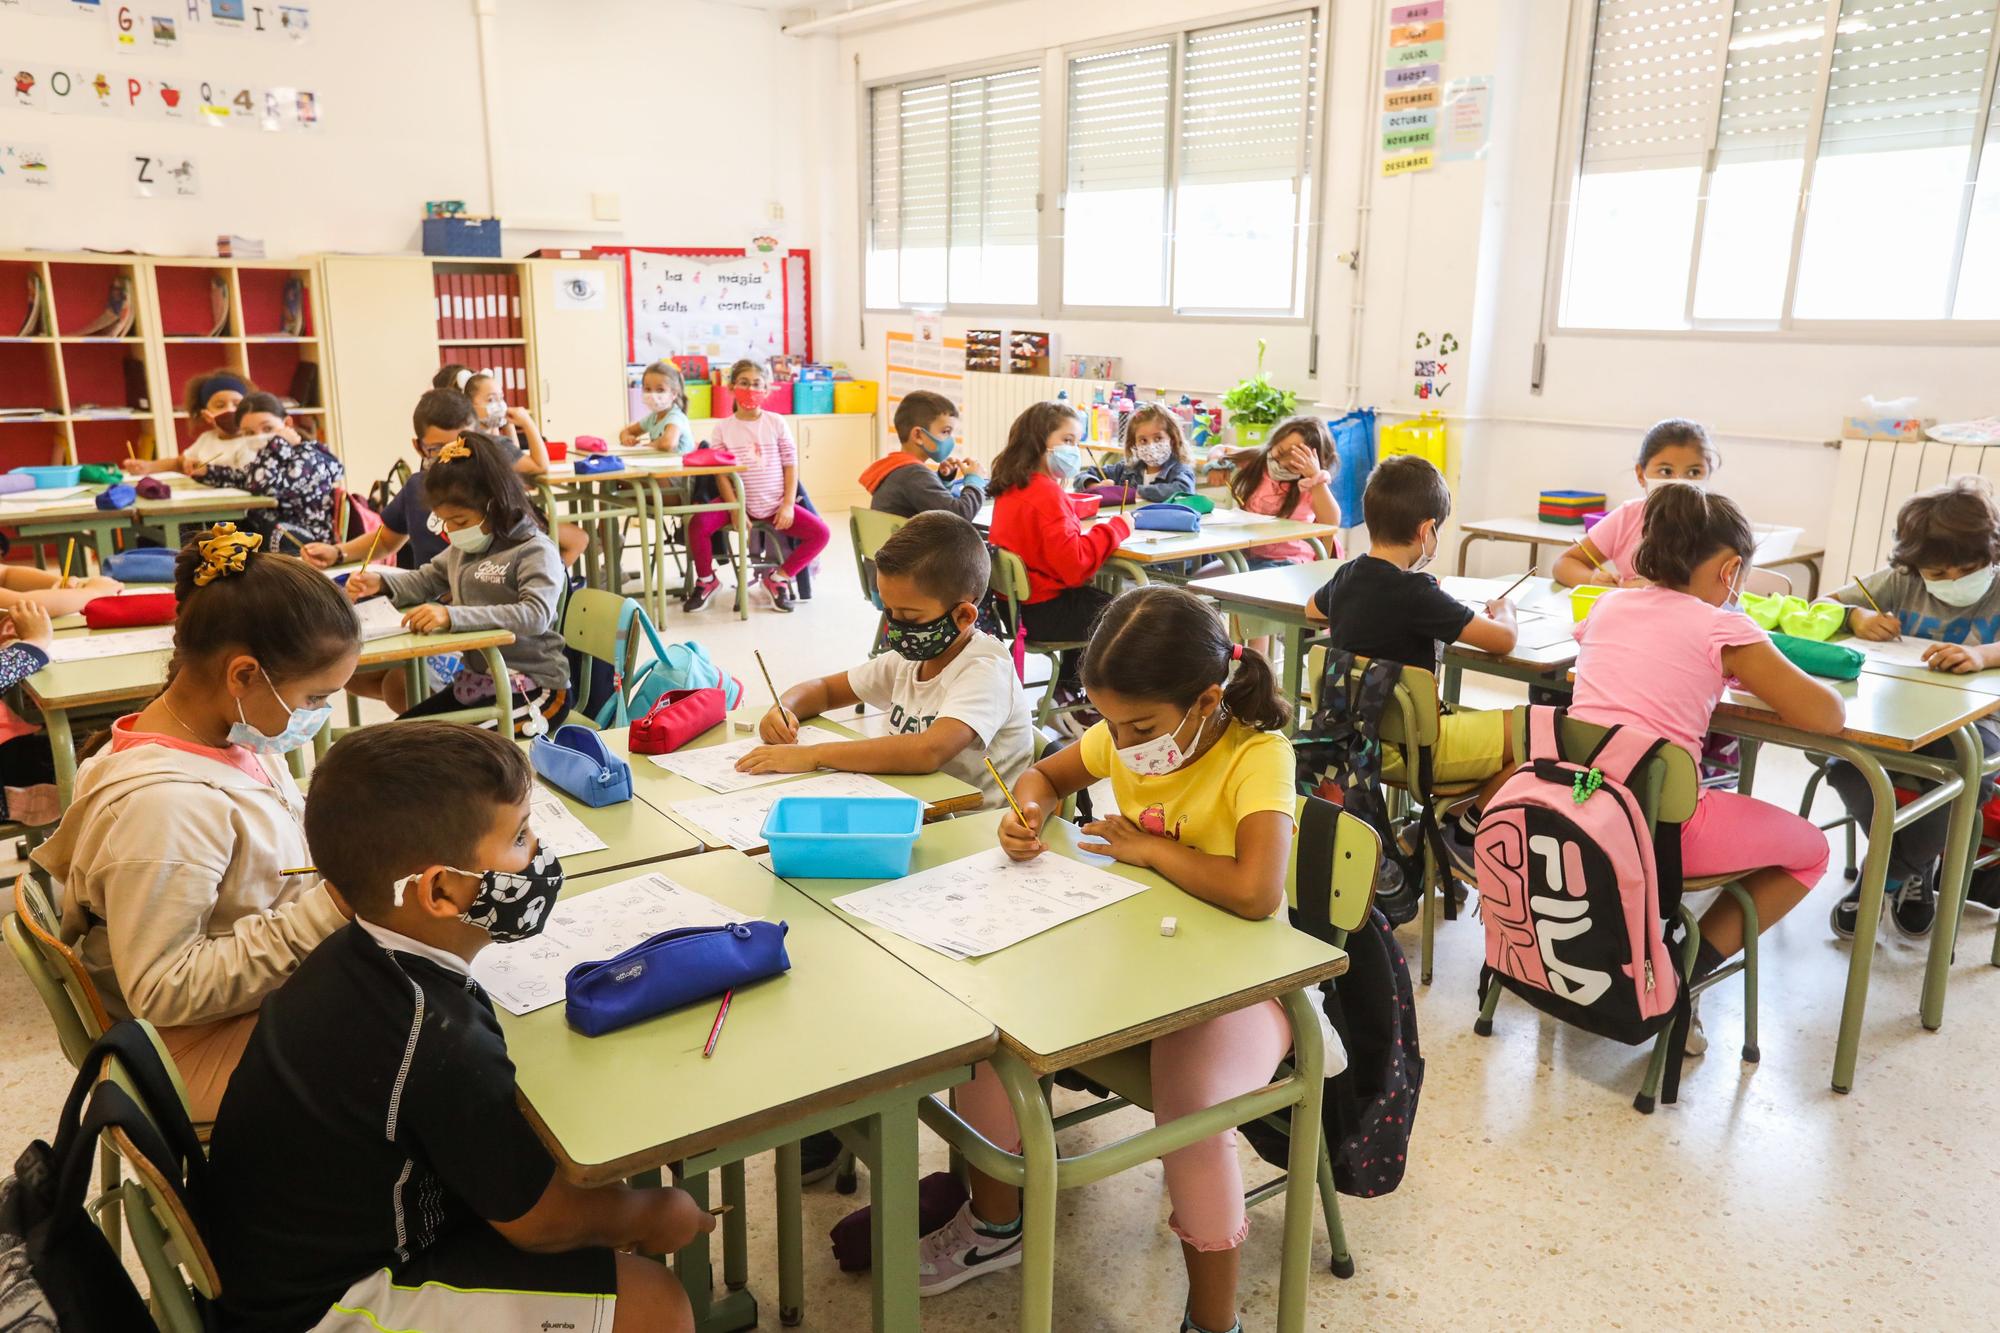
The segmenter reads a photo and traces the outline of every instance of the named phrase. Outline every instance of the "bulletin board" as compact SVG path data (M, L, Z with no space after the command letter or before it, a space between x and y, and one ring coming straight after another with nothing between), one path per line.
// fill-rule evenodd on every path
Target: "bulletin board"
M600 257L621 259L625 272L629 362L640 365L663 357L693 355L724 363L745 356L767 361L780 354L812 359L810 251L796 248L783 253L753 254L744 248L596 247Z

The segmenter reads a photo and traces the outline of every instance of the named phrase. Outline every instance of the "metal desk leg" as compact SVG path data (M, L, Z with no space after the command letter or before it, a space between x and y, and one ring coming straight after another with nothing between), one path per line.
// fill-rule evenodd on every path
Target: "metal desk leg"
M1286 659L1283 666L1283 687L1285 700L1293 707L1292 720L1287 730L1291 734L1296 734L1298 730L1297 708L1301 694L1304 659L1306 654L1305 644L1310 634L1308 629L1302 626L1289 627L1286 645Z
M991 1065L1009 1097L1021 1138L1025 1177L1022 1205L1022 1270L1019 1327L1023 1333L1052 1333L1057 1197L1057 1152L1051 1113L1037 1079L1024 1063L1002 1048L991 1057Z
M776 1190L779 1274L779 1313L781 1325L789 1327L801 1323L804 1289L802 1238L801 1145L795 1140L777 1146L775 1150L774 1173Z
M744 1163L739 1160L720 1168L724 1204L731 1209L722 1220L721 1230L724 1236L724 1284L731 1292L743 1290L748 1284L747 1223Z
M1950 737L1964 788L1952 802L1934 926L1931 937L1920 1009L1921 1024L1930 1031L1941 1027L1945 996L1961 908L1967 888L1979 811L1979 793L1984 757L1977 727L1970 725L1952 733Z
M1834 1090L1843 1094L1851 1091L1858 1057L1858 1047L1882 906L1887 863L1895 826L1895 799L1889 776L1878 759L1860 746L1844 747L1841 756L1853 764L1869 784L1873 805L1868 834L1868 851L1861 871L1857 914L1831 1083Z
M918 1124L915 1099L899 1099L869 1120L868 1133L875 1159L870 1160L873 1321L873 1333L899 1333L920 1328L918 1278Z
M511 715L512 704L509 674L505 661L498 647L487 647L483 651L488 670L495 683L495 717L499 734L504 737L512 737L514 733Z
M77 764L73 736L66 709L44 709L42 717L51 747L60 807L67 810L73 798Z
M719 1301L714 1298L710 1238L704 1235L699 1235L673 1256L673 1268L689 1300L698 1333L734 1333L757 1326L756 1301L748 1290L731 1291ZM690 1194L700 1207L708 1208L710 1195L707 1174L683 1175L676 1169L676 1183Z
M747 504L743 495L742 479L739 475L735 480L736 501L731 507L731 519L736 539L735 565L737 585L736 609L740 619L748 620L749 602L750 566L748 552L749 521L747 515Z
M1280 997L1294 1035L1293 1065L1302 1082L1301 1099L1289 1111L1287 1182L1284 1202L1282 1254L1277 1327L1280 1333L1304 1333L1308 1274L1311 1268L1311 1248L1321 1141L1325 1050L1318 1040L1318 1026L1306 990L1295 990Z

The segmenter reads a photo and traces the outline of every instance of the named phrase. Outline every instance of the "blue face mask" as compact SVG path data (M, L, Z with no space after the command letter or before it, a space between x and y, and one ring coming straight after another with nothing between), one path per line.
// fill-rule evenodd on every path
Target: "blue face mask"
M228 743L260 753L277 754L289 753L310 742L327 723L333 711L330 704L313 709L302 708L290 709L287 726L278 735L269 735L248 723L239 700L239 722L231 725L227 737ZM289 707L269 682L267 676L267 687L282 706Z
M1048 469L1058 479L1065 479L1075 474L1082 467L1082 452L1077 445L1064 444L1053 448L1048 455Z
M941 462L950 457L955 447L955 438L948 435L940 437L922 428L918 428L919 433L930 442L928 453L931 460Z

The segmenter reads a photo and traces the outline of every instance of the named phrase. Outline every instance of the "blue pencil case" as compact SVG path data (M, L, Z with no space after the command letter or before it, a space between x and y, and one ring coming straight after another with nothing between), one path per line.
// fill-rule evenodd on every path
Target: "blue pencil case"
M609 751L598 731L572 724L559 727L552 736L537 736L530 747L531 764L536 772L566 794L593 808L631 801L633 793L631 768L627 761Z
M623 460L615 456L607 455L586 454L576 458L573 465L575 473L580 476L593 475L622 472L626 470Z
M601 1035L788 971L790 964L784 945L788 924L753 921L724 926L683 928L659 934L606 961L577 964L567 973L565 1016L571 1028L587 1037Z
M1201 516L1191 509L1175 503L1159 503L1142 506L1133 512L1132 518L1135 529L1188 533L1199 532Z
M174 583L174 569L179 551L160 547L140 547L113 554L104 563L104 571L107 576L125 583L170 584Z

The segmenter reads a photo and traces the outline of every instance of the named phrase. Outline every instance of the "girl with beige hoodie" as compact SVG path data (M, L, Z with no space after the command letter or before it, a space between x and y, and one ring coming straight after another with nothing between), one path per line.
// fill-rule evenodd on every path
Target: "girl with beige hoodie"
M55 833L32 857L59 884L63 938L77 949L113 1017L140 1016L158 1027L183 1076L197 1121L211 1120L264 1000L344 918L344 908L315 874L284 872L311 864L302 823L304 800L284 761L285 753L309 742L330 715L328 700L352 675L360 645L358 622L343 594L325 575L296 558L259 552L260 539L223 523L180 552L175 583L179 606L168 686L150 705L113 723L108 744L79 767L74 798Z

